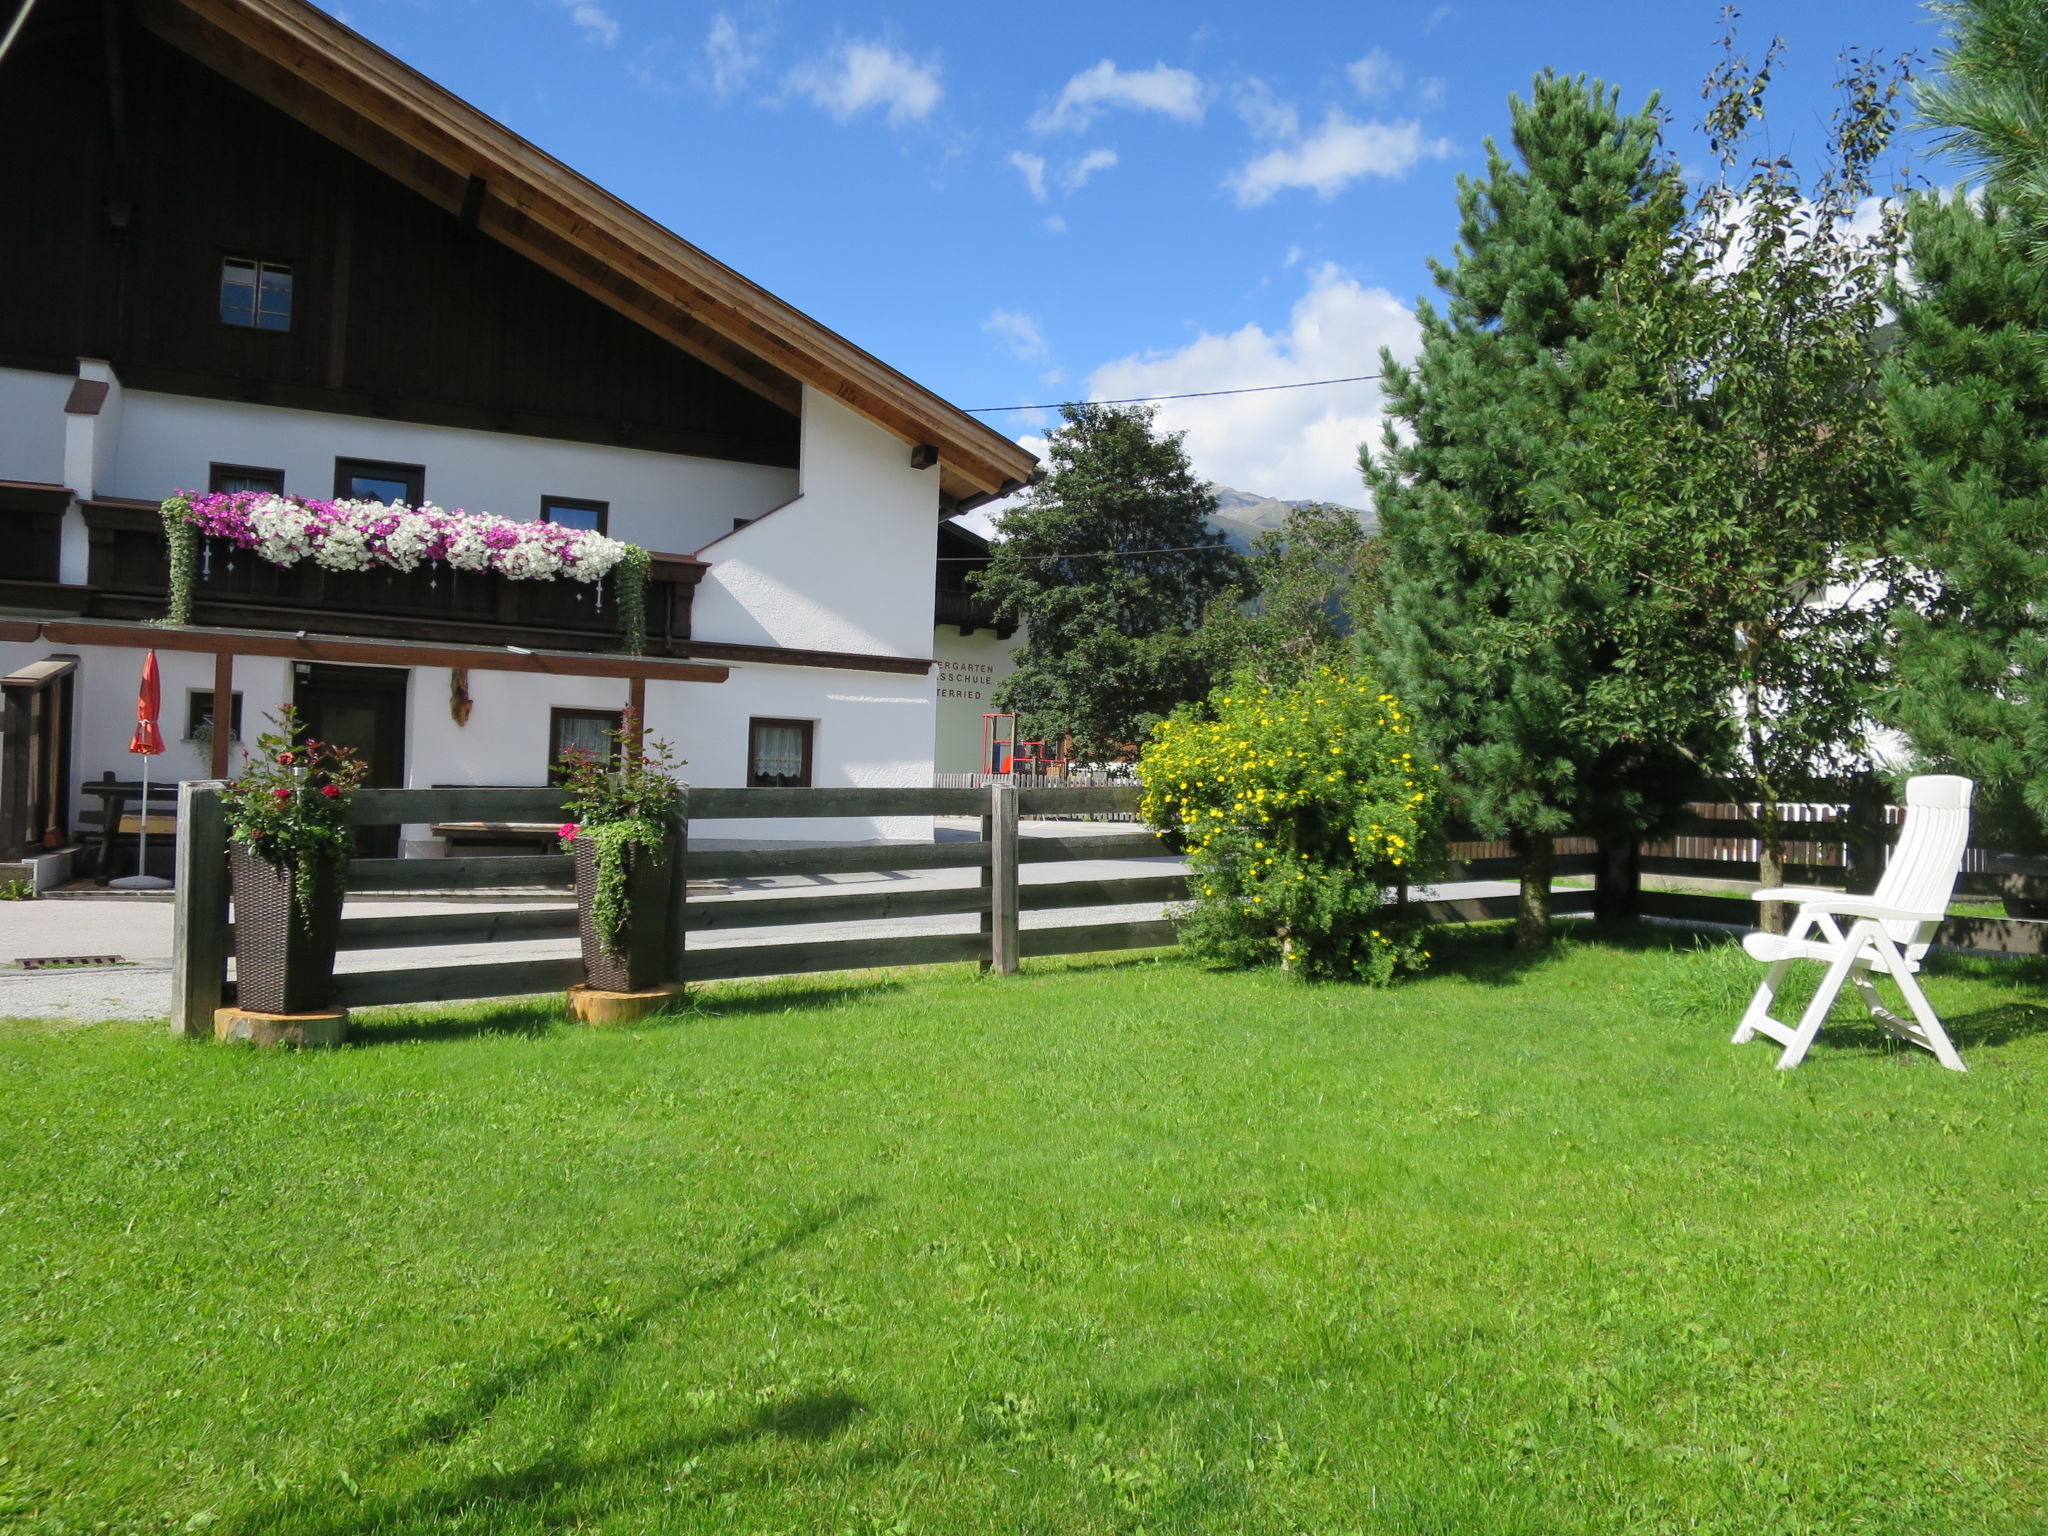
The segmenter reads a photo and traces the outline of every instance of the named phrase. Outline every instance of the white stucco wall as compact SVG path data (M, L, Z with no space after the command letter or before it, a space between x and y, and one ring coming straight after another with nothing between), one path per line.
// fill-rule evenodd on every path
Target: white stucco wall
M934 769L939 772L964 773L981 771L983 715L995 708L991 698L997 684L1017 669L1011 655L1022 643L1021 634L1000 640L992 629L978 628L964 637L956 625L940 625L933 638L933 655L937 658L935 718L936 732Z
M807 386L804 392L800 497L758 521L731 533L701 552L712 564L694 599L693 636L705 640L896 656L929 656L939 487L937 471L911 469L907 445L834 399Z
M614 533L661 550L708 549L713 565L696 599L697 637L816 650L929 657L938 475L910 469L908 447L829 397L806 391L801 490L797 473L708 460L131 391L95 439L96 494L154 499L177 487L203 486L211 461L282 468L289 491L328 493L337 455L425 464L427 494L441 504L531 517L542 493L609 500ZM723 684L650 683L649 729L674 741L691 784L729 788L744 782L749 719L759 716L813 720L815 779L820 787L929 785L937 686L932 676L746 663ZM561 679L471 670L471 720L459 727L448 713L448 669L414 668L409 690L406 780L415 788L437 783L538 784L545 781L551 707L620 708L628 691L624 680ZM142 652L92 646L81 651L76 778L134 777L139 763L126 754ZM58 480L63 472L67 378L0 372L0 478ZM204 776L208 754L182 737L188 689L211 689L210 656L161 651L167 753L151 767L164 780ZM849 840L930 837L929 818L729 822L707 837ZM288 662L240 658L235 677L250 741L291 693ZM0 669L10 670L63 649L54 645L0 644ZM739 517L760 519L731 533Z
M69 377L25 370L0 368L0 478L50 484L63 484L65 429L63 406L73 383Z
M427 497L442 506L523 518L537 517L543 494L608 501L612 535L662 551L687 552L730 529L735 518L758 516L795 494L796 471L653 452L129 390L110 479L98 493L155 500L178 488L205 488L210 463L223 462L283 469L288 492L317 497L331 496L337 456L422 464Z

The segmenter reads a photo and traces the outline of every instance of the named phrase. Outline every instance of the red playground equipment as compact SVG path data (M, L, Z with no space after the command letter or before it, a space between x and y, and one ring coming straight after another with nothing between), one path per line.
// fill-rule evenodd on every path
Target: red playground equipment
M989 774L1043 776L1059 761L1047 753L1043 740L1019 740L1016 714L984 712L981 760L981 772Z

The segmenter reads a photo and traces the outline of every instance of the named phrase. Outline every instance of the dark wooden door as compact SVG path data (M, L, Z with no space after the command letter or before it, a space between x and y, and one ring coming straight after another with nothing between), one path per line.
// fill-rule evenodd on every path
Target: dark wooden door
M374 787L404 788L406 778L405 735L408 670L297 662L295 666L295 699L307 737L354 748L370 769L364 783ZM355 852L358 857L396 857L399 851L398 826L359 828Z

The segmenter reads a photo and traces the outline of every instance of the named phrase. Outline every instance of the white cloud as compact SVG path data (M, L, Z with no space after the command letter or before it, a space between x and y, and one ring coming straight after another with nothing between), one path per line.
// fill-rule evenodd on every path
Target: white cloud
M942 99L943 89L937 63L921 63L885 44L854 40L840 45L832 54L799 67L789 75L789 85L842 123L869 109L884 109L889 126L898 127L927 118Z
M1425 109L1434 109L1442 106L1447 96L1447 82L1441 77L1431 76L1420 81L1417 88L1419 104Z
M1044 222L1044 227L1048 232L1056 234L1064 234L1069 229L1066 220L1062 217L1054 215L1048 217Z
M1294 105L1279 98L1265 80L1254 78L1239 87L1234 96L1233 105L1254 136L1263 139L1291 139L1298 136L1300 129L1299 111Z
M1365 176L1398 176L1422 159L1445 157L1452 147L1446 139L1424 139L1420 125L1415 120L1359 123L1332 107L1319 131L1295 144L1271 150L1246 164L1226 181L1240 206L1260 206L1284 189L1309 188L1325 201L1333 197L1351 182Z
M761 57L728 14L719 11L714 17L703 48L710 74L712 93L723 101L743 88L761 63Z
M1033 317L1020 311L999 308L991 313L983 323L982 329L1004 341L1017 358L1027 360L1045 356L1049 348L1038 321Z
M1405 361L1419 350L1419 329L1413 313L1383 288L1366 288L1329 263L1313 271L1284 328L1271 333L1252 323L1226 335L1205 333L1181 349L1129 356L1097 367L1087 379L1090 398L1157 396L1376 373L1383 344ZM1356 460L1361 443L1379 441L1382 396L1376 381L1163 403L1156 406L1159 429L1186 431L1186 446L1197 473L1210 480L1256 494L1366 505Z
M1014 151L1006 162L1020 172L1034 201L1043 203L1047 200L1046 177L1046 157L1022 151Z
M1401 88L1405 82L1405 70L1383 49L1375 47L1362 57L1347 66L1347 72L1355 89L1360 96L1369 100L1389 95Z
M1122 71L1107 58L1070 78L1053 105L1032 117L1031 128L1042 133L1086 130L1106 108L1117 107L1158 112L1189 125L1200 122L1205 107L1202 83L1195 74L1159 63L1149 70Z
M567 11L573 23L584 32L586 39L608 47L616 43L620 31L618 23L605 9L589 0L561 0L562 8Z
M1120 162L1115 150L1098 149L1089 152L1069 166L1062 178L1064 187L1070 192L1078 190L1085 185L1095 172L1115 167Z

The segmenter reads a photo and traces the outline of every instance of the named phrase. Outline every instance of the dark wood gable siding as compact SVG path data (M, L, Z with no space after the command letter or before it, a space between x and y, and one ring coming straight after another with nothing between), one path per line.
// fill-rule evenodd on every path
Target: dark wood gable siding
M0 69L0 204L11 211L0 257L0 364L71 373L79 356L107 357L131 387L794 466L798 449L797 419L429 203L134 25L125 5L42 5ZM292 329L278 334L222 325L217 304L221 259L229 254L290 263L295 273ZM112 48L100 18L117 17Z

